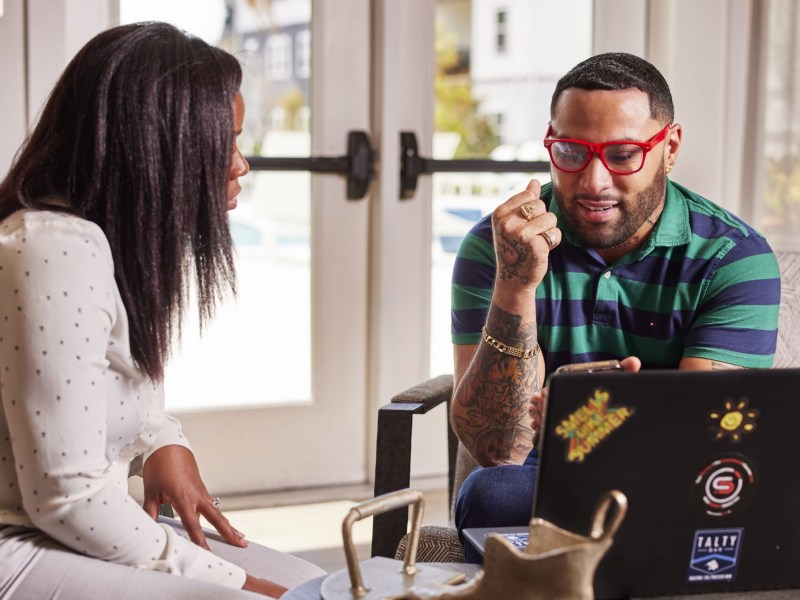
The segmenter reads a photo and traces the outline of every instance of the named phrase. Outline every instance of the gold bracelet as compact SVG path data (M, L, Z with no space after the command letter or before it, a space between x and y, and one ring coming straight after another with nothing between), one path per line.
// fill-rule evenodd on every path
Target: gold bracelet
M517 358L530 359L538 354L540 349L538 341L534 349L530 349L524 350L518 347L512 347L494 338L488 334L485 325L482 329L482 339L490 346L500 352Z

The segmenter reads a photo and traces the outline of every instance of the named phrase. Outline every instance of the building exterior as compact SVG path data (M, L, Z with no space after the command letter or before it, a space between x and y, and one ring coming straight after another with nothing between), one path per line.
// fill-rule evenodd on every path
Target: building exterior
M549 103L555 83L564 73L581 60L590 56L592 45L592 4L590 0L579 0L567 2L532 2L528 0L471 0L471 16L470 71L473 93L480 101L479 112L493 117L502 144L516 146L519 159L542 159L547 155L540 143L549 122ZM535 142L535 151L531 154L530 142Z

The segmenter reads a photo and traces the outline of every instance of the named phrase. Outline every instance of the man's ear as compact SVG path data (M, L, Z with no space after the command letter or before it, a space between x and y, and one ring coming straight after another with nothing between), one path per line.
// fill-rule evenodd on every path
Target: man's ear
M665 165L674 165L677 159L678 154L682 138L682 126L678 123L676 123L671 126L665 141Z

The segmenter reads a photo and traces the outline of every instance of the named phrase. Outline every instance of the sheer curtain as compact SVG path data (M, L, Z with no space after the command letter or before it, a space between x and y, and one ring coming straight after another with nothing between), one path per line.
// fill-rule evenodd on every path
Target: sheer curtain
M766 0L755 4L754 18L759 20L755 47L761 54L756 66L759 95L750 116L755 124L754 149L756 173L742 173L745 179L756 175L752 209L753 223L767 238L774 248L800 250L800 38L800 8L795 0Z

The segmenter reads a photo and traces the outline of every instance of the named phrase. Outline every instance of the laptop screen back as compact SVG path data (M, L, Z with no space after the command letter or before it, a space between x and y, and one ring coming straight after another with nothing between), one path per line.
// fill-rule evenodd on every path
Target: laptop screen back
M795 441L800 431L800 370L740 370L719 372L652 371L637 373L604 373L560 375L553 378L544 422L533 514L578 534L587 534L596 499L609 489L618 489L628 496L628 513L595 577L595 594L600 598L800 587L800 445Z

